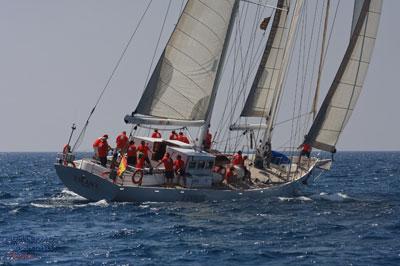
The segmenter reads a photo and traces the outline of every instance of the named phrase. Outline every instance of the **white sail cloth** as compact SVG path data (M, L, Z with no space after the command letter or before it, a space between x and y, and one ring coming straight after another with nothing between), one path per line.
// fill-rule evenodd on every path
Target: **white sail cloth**
M241 114L242 117L267 117L270 113L273 103L273 98L276 94L278 79L282 66L285 46L287 41L288 33L288 27L286 26L289 8L289 0L278 0L277 7L271 29L263 55L253 83L247 99Z
M206 119L215 79L233 10L235 0L189 0L185 7L173 33L152 75L134 114L133 118L128 119L131 124L136 116L144 121L146 117L152 118L155 123L158 119L168 121L172 124L200 123Z
M382 0L356 0L354 9L352 31L351 39L339 69L314 122L306 138L305 142L310 144L314 147L323 150L333 152L340 135L348 121L352 113L362 89L372 54L378 29L382 5Z

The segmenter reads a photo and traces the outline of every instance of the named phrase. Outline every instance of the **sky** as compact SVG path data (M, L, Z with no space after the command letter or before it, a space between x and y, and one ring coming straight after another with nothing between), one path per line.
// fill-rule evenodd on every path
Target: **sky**
M0 151L59 151L69 138L71 124L75 122L80 130L97 99L146 6L147 1L131 0L39 0L35 1L21 0L0 0L0 123ZM400 91L397 86L400 38L396 28L400 1L384 0L382 17L375 49L364 88L355 110L338 144L338 150L400 150L399 132L400 126L398 120ZM134 110L144 88L147 76L151 68L151 59L156 51L156 61L172 30L182 6L182 0L173 0L164 31L157 51L156 42L168 4L167 0L153 0L148 13L145 17L92 119L81 150L89 150L94 139L107 132L113 140L120 131L130 129L123 121L123 117ZM329 73L324 77L322 87L327 89L342 57L345 47L345 42L333 46L327 60L334 66L326 68ZM352 5L347 1L342 1L337 18L338 30L333 37L348 36L345 30L351 21ZM226 88L222 88L217 97L225 97ZM283 143L285 138L277 136L277 142ZM217 105L216 114L223 108ZM217 114L213 121L218 121Z

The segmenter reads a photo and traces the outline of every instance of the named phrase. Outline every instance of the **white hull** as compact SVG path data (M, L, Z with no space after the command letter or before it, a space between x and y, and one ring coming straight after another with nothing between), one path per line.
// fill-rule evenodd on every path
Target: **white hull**
M193 202L215 200L227 200L243 198L260 198L282 196L289 196L295 194L306 182L314 167L313 166L299 178L294 181L273 185L261 188L235 190L216 188L184 188L178 187L170 188L159 186L139 186L127 183L123 185L114 183L107 177L102 177L89 171L73 167L56 164L55 167L57 174L68 189L92 201L96 201L104 199L108 201L127 202L146 202L144 201L159 202L189 201Z

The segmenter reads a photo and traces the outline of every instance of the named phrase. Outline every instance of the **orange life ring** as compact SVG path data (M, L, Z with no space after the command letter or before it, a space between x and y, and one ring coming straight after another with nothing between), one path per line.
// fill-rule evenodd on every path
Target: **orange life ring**
M141 170L137 170L133 173L132 178L132 183L136 184L140 186L142 185L143 174L143 170L139 169ZM139 180L136 181L135 177L137 173L140 173L140 177Z

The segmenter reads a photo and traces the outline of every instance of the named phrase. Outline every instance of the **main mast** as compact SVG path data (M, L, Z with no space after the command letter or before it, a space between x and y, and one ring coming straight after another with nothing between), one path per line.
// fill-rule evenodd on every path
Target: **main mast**
M233 8L231 17L229 23L227 33L225 37L223 48L218 67L215 80L213 86L212 93L210 97L209 107L207 111L206 116L205 123L201 126L198 137L196 140L196 146L203 149L204 143L203 143L206 137L208 128L210 124L213 110L215 103L218 88L220 83L222 71L225 60L227 53L230 38L232 34L232 30L233 28L236 15L239 5L240 0L235 0Z
M303 5L304 0L297 0L295 6L290 25L286 44L284 50L282 66L282 70L279 74L278 79L277 88L274 92L273 98L271 106L272 106L270 113L267 114L266 118L267 122L267 126L264 132L263 140L260 148L256 150L255 165L260 168L264 167L263 166L263 162L266 156L271 150L271 143L272 133L277 114L279 101L280 97L282 93L283 84L288 66L289 59L295 37L295 34Z

